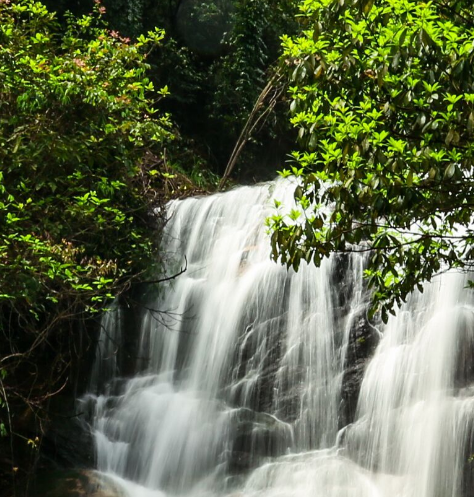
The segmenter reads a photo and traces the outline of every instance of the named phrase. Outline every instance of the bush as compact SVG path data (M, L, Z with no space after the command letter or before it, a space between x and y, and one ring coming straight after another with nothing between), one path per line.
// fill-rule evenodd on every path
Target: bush
M1 396L3 401L21 398L32 409L40 408L55 383L61 382L75 352L69 332L84 312L95 312L102 308L105 300L127 288L133 280L139 280L154 262L158 237L153 230L160 222L151 211L160 201L157 193L165 174L160 171L163 142L172 138L169 117L158 113L156 105L167 92L166 87L156 91L146 75L148 54L163 37L163 32L157 29L133 43L107 27L103 21L104 7L96 0L93 14L79 18L68 16L66 29L59 28L54 15L39 2L31 0L0 0L0 331L3 335L0 347ZM0 427L12 431L5 419L0 419Z

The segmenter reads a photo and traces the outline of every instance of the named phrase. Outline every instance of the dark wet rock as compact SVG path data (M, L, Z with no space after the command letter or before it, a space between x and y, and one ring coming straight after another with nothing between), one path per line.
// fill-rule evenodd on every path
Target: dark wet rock
M387 438L383 441L388 445L374 443L373 432L374 426L371 420L366 417L359 419L355 422L345 427L339 435L339 443L342 448L341 453L369 471L399 474L400 466L399 456L400 452L397 424L400 419L400 413L395 410L391 412L385 420L387 426L389 426ZM385 458L383 454L390 454L390 458Z
M52 404L52 417L47 429L41 440L39 467L51 469L89 468L94 466L95 453L93 437L89 426L85 420L85 414L81 405L70 398L57 398L56 404Z
M334 254L331 278L331 283L334 290L332 293L332 299L335 311L336 317L343 318L346 316L349 310L348 305L351 300L351 296L353 292L354 283L352 279L348 278L348 274L350 263L350 254Z
M472 455L465 459L463 470L463 476L461 490L461 497L474 497L474 459Z
M281 338L285 330L287 319L286 314L263 321L257 325L250 324L244 327L244 331L239 339L234 358L230 363L234 365L230 373L234 387L230 400L233 405L240 405L251 406L255 411L266 412L271 410L274 400L274 387L281 358Z
M466 309L462 315L458 317L459 321L457 327L457 336L454 360L454 386L457 388L464 388L474 383L474 318L471 309Z
M256 460L255 455L251 454L247 451L241 451L233 450L229 458L228 465L227 469L231 475L244 473L252 469L256 464Z
M471 418L465 427L465 432L466 440L462 456L462 471L461 494L460 492L461 497L474 497L474 422Z
M81 470L77 471L57 471L40 473L33 485L31 495L38 497L126 497L125 492L111 478L94 471Z
M348 347L347 349L341 391L341 397L342 401L340 413L340 428L353 422L357 405L361 385L367 365L375 350L380 340L379 332L369 322L364 311L353 319L350 331Z
M0 437L0 497L25 497L39 497L33 486L33 480L37 475L58 473L71 470L90 468L94 466L95 454L93 439L90 429L81 416L72 397L65 395L61 395L50 402L48 411L49 419L42 422L43 434L35 425L36 418L31 415L31 410L19 411L15 426L21 436L15 438L12 446L8 437Z
M352 422L354 419L361 385L366 366L366 360L361 359L345 367L341 390L341 402L339 427L341 428Z
M264 458L277 456L283 454L291 443L292 435L291 427L274 416L248 409L240 409L236 411L233 421L234 429L234 439L232 451L229 461L229 469L231 473L238 473L252 468L261 462Z
M41 452L42 464L49 463L52 467L65 468L85 468L94 466L94 445L91 433L87 426L83 424L80 420L75 419L67 422L61 422L52 429L48 430L42 441Z

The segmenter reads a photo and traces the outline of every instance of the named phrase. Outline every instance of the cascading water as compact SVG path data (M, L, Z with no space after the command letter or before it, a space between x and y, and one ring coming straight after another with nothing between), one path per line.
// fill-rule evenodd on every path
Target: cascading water
M116 377L117 362L114 354L121 335L126 333L119 309L106 315L98 360L95 366L90 397L95 401L94 427L99 470L115 476L130 497L228 495L356 497L456 497L474 495L470 478L474 392L469 386L474 377L474 317L462 275L449 274L429 286L423 295L417 293L381 333L366 321L367 296L362 283L363 256L332 257L318 269L304 265L297 274L271 262L264 220L271 213L274 197L290 206L293 187L282 181L214 196L171 203L165 241L167 251L178 264L187 258L187 272L161 289L161 295L144 305L136 361L136 376L128 381ZM371 362L366 359L382 337ZM368 363L361 386L357 382Z

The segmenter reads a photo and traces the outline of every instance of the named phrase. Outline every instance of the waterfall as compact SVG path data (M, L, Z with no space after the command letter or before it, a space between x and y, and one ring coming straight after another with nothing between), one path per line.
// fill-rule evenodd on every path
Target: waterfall
M463 275L449 273L428 286L423 294L416 293L387 325L369 323L366 316L368 296L363 283L364 257L359 254L333 256L317 268L303 264L297 274L271 261L264 219L273 212L274 198L291 208L293 188L285 180L253 187L243 187L224 194L172 202L163 245L171 272L187 261L186 273L160 286L160 293L143 304L135 363L136 376L126 379L118 376L117 345L126 333L120 308L106 314L89 398L94 404L93 428L96 440L98 469L119 481L129 497L175 496L228 496L415 497L457 497L474 495L472 472L474 401L474 317Z

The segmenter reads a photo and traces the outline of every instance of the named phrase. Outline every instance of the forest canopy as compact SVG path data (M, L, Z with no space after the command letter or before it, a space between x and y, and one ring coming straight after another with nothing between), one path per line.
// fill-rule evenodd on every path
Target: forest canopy
M474 258L474 233L472 227L474 196L473 158L474 150L474 19L471 2L446 0L424 2L405 0L304 0L299 3L302 34L292 37L284 36L282 64L289 83L291 123L297 132L300 148L292 154L292 166L281 174L296 177L295 198L299 208L285 216L282 206L269 221L272 231L273 256L296 268L303 259L317 264L334 252L371 251L366 275L374 293L373 312L381 308L383 319L416 288L445 268L471 269Z

